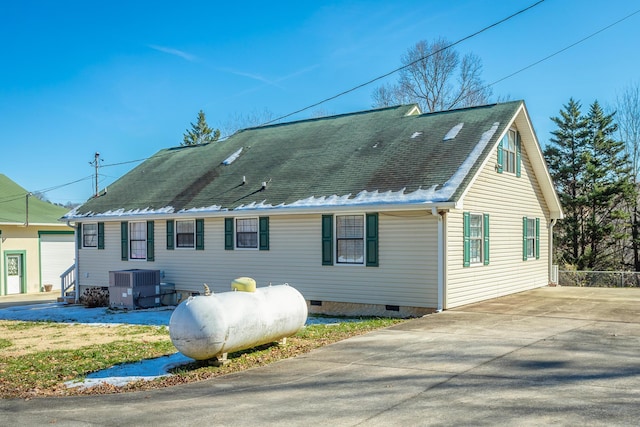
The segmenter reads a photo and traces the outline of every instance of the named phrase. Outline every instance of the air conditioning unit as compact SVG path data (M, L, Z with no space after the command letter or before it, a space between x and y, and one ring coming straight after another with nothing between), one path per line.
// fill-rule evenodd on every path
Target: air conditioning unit
M160 305L160 270L131 269L131 270L109 271L109 297L110 307L115 308L123 308L130 309L156 307Z

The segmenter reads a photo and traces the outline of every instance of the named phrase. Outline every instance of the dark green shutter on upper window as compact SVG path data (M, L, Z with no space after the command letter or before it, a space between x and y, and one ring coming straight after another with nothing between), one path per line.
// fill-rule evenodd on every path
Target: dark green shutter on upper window
M146 240L147 248L147 252L146 257L147 261L154 261L154 221L147 221L146 226L147 224L147 242Z
M124 221L122 222L121 223L121 260L126 261L128 260L128 222Z
M378 235L378 214L376 213L366 214L366 267L379 267L378 252L379 248Z
M333 265L333 215L322 215L322 265Z
M101 250L105 249L104 234L104 222L98 222L97 226L98 240L97 244L97 248Z
M198 250L204 250L204 219L197 219L195 220L196 230L196 236L195 249Z
M470 265L470 212L464 212L463 215L463 267L469 267Z
M76 234L76 238L77 248L80 249L82 248L83 237L82 232L82 224L80 223L78 223L76 230L77 236Z
M259 250L269 250L269 217L259 217Z
M174 248L174 220L166 220L166 249L169 250L173 250Z
M540 218L536 218L536 230L535 249L535 253L536 259L540 259L540 244L539 246L540 238Z
M521 141L520 134L518 131L516 134L516 175L517 177L521 177Z
M497 150L497 172L502 174L503 170L503 142L502 140L498 143Z
M489 214L483 214L483 243L484 265L489 265L490 259L490 250L489 227Z
M225 218L225 250L233 250L234 248L234 227L233 218Z

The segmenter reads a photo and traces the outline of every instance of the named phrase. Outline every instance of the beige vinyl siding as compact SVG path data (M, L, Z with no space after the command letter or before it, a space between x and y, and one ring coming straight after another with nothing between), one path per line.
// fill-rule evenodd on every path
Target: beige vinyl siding
M448 243L447 260L446 309L547 285L548 281L548 241L549 213L540 188L533 174L530 162L523 143L522 152L521 178L506 172L496 173L497 151L493 151L487 164L465 197L463 210L451 212L447 217L447 239ZM475 213L488 213L490 217L490 265L463 267L463 211ZM523 217L540 218L540 258L523 261Z
M156 220L154 228L155 246L155 261L120 261L120 222L105 222L105 250L80 249L79 277L81 286L108 286L108 271L135 268L163 270L164 274L163 282L175 283L176 289L199 293L204 282L215 292L229 291L232 280L245 275L256 279L258 287L287 283L299 290L307 300L424 307L437 307L437 220L428 211L379 213L379 267L366 267L362 265L321 266L321 215L285 215L269 216L269 250L244 249L224 250L224 218L206 218L205 223L205 250L182 249L166 250L166 220Z

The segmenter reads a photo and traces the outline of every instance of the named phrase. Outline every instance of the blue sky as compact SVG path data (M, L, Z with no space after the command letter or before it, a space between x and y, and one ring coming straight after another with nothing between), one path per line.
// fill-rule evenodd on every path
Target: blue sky
M278 2L146 1L0 1L0 146L3 150L1 172L31 192L60 187L45 194L53 202L82 202L93 194L92 161L96 151L101 153L100 185L101 189L157 151L180 144L183 134L202 108L211 127L225 127L235 116L268 111L277 116L295 111L398 68L401 55L417 41L443 37L455 42L536 2L532 0L313 1ZM640 12L552 58L491 86L495 97L525 100L541 144L546 144L554 127L549 117L556 116L571 97L581 101L585 109L595 100L610 107L627 85L639 83ZM547 0L530 10L455 47L459 53L473 52L483 60L485 82L491 84L588 36L639 10L640 3L623 0ZM394 76L287 119L304 119L319 111L334 114L370 109L375 85L396 80Z

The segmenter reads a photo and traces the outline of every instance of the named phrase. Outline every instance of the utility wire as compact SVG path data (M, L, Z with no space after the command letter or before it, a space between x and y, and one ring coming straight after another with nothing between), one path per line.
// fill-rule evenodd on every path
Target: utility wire
M261 125L262 126L276 122L322 104L369 85L377 81L385 78L402 70L410 67L417 63L426 59L443 51L451 48L486 31L503 23L539 5L545 1L541 0L490 25L485 27L438 50L427 55L421 57L409 63L363 83L320 101L308 106L266 122Z
M437 51L416 60L411 63L396 69L338 94L293 112L261 124L260 126L264 126L291 116L319 105L366 86L374 82L389 76L420 61L462 42L504 22L542 3L545 0L540 0L532 5L513 14L472 34L461 39ZM553 57L570 49L624 21L639 13L639 9L612 23L553 53L516 71L493 82L484 87L490 87L531 68ZM162 157L172 153L158 154L145 158L104 165L100 167L116 166L140 162L154 158ZM90 176L68 183L38 191L43 193L79 182L94 177ZM1 198L0 203L11 201L24 197L24 193L18 196L7 196L9 199Z
M568 50L573 47L597 35L622 22L626 20L639 13L640 13L640 8L624 17L604 27L577 41L572 44L561 49L543 58L520 69L485 86L486 87L490 87L496 84L514 76L539 64L563 52Z

